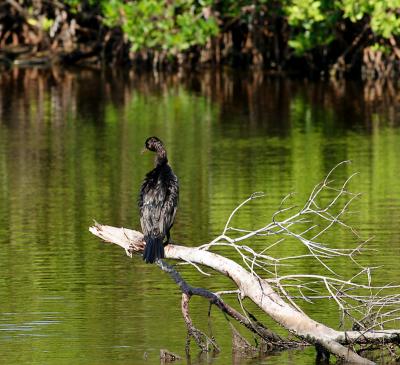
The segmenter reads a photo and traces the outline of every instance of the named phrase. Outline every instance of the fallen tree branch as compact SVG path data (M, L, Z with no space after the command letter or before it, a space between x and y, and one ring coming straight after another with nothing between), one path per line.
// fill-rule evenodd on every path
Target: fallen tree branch
M374 341L383 340L387 342L399 343L400 335L400 330L394 330L370 331L364 334L357 331L338 331L317 322L284 301L265 280L261 280L247 271L237 263L225 257L201 249L169 244L165 249L165 258L187 261L207 266L232 279L244 296L249 298L274 320L295 335L311 344L319 344L333 354L347 361L363 364L374 364L343 345L350 344L362 344L370 339ZM145 244L141 233L133 230L96 224L89 228L90 232L107 242L114 243L125 249L129 257L135 252L142 252Z

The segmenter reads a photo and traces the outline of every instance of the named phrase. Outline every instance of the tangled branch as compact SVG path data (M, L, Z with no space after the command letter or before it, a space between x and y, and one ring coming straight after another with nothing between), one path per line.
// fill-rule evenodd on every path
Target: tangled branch
M340 325L344 326L347 318L353 327L365 332L374 329L385 329L385 324L400 320L400 295L392 292L400 285L373 286L372 281L372 273L377 267L365 267L356 260L356 256L362 252L370 239L362 240L358 232L343 220L349 212L350 205L361 195L348 190L348 186L357 173L352 174L336 187L332 177L338 169L350 163L350 161L343 161L336 165L327 175L323 181L316 185L304 204L300 208L295 205L286 206L293 194L289 194L282 199L279 209L272 215L272 221L266 225L255 230L249 230L233 227L232 222L243 206L254 200L264 197L264 193L256 192L236 207L229 216L222 233L210 243L199 247L204 250L209 250L218 246L227 246L237 253L245 266L256 278L263 279L265 272L270 276L266 280L298 310L302 312L299 301L312 303L316 299L334 300L340 311ZM304 273L281 275L281 269L293 265L290 263L305 259L311 259L323 267L330 275L312 275ZM283 245L288 241L293 244L301 245L307 249L307 254L279 257L274 257L272 251ZM346 259L351 267L359 270L351 278L342 278L329 264L338 259ZM345 248L337 248L328 240L330 231L337 232L337 228L345 230L350 238ZM262 250L256 251L248 242L253 237L264 238Z

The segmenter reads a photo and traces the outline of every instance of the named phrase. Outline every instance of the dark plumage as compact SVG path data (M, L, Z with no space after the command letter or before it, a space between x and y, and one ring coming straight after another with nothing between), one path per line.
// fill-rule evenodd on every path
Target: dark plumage
M143 256L143 260L147 263L152 263L157 260L164 257L164 245L168 244L170 239L170 230L173 225L178 203L179 191L179 185L177 177L169 166L166 151L162 142L156 137L149 137L145 143L145 149L156 152L155 168L146 175L141 187L139 199L140 221L146 244ZM167 241L163 242L165 236Z

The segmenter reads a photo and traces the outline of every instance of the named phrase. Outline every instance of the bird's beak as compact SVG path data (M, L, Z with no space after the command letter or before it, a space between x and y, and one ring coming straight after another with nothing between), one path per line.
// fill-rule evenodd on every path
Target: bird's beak
M147 150L145 146L141 151L140 154L144 154Z

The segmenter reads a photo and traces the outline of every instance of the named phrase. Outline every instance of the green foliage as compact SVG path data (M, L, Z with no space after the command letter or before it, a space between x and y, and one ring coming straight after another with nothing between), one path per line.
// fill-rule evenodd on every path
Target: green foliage
M361 0L342 0L341 3L344 16L354 22L361 20L366 16L370 16L370 25L372 30L376 35L387 39L394 35L400 35L400 19L398 11L400 7L400 0L383 0L379 1Z
M393 49L392 37L400 37L400 0L286 0L280 1L262 0L109 0L62 0L71 19L75 17L97 17L105 26L122 28L125 40L129 40L133 51L156 51L168 55L176 55L196 46L203 46L219 33L228 33L237 25L247 25L249 36L258 41L251 44L263 45L272 44L269 39L282 31L283 47L288 45L300 56L321 46L327 46L336 39L340 39L346 48L362 29L368 29L372 35L366 46L378 45L386 52ZM21 6L25 7L29 16L28 23L35 26L41 26L44 31L49 31L54 22L54 12L50 11L39 16L43 9L30 0L20 0ZM266 48L258 50L265 54L272 53ZM276 24L287 23L289 27L281 27ZM224 46L229 47L229 41L224 41Z
M287 16L288 22L292 30L289 45L299 54L303 54L307 51L319 46L328 44L335 39L335 33L339 23L348 20L353 23L364 22L370 27L375 37L385 39L395 36L400 34L400 17L397 10L400 8L400 0L382 0L378 1L364 0L343 0L339 1L317 0L288 0L284 6L284 10Z
M42 20L41 25L43 30L45 31L49 31L52 26L53 26L54 22L54 20L52 19L50 19L46 17L45 16Z
M371 49L375 52L380 52L384 54L390 54L391 48L387 45L376 43L374 43L371 47Z
M195 45L204 45L210 38L218 33L218 28L216 19L211 16L207 18L202 14L208 9L211 4L210 0L197 1L191 0L180 0L171 2L166 0L141 0L133 2L123 2L120 0L114 0L110 1L102 1L102 8L104 12L105 23L110 26L120 25L128 38L132 43L132 47L134 51L138 51L144 48L162 50L170 54L175 54L188 48Z
M300 0L294 0L286 2L284 9L288 18L288 22L292 29L291 39L289 41L289 45L294 49L297 54L302 54L311 49L317 46L329 44L334 38L333 30L338 19L338 14L335 10L334 3L330 1Z

